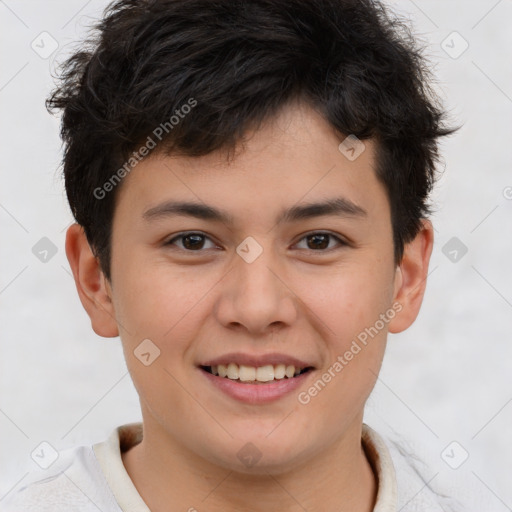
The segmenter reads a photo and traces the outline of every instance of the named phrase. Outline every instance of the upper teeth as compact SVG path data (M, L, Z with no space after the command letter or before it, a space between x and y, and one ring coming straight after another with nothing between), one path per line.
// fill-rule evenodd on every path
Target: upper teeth
M290 378L300 373L304 369L290 365L281 364L275 365L267 365L259 367L254 367L230 363L227 365L220 364L217 366L211 366L211 371L213 375L218 375L221 377L226 377L233 380L248 381L256 381L265 382L282 379L286 377Z

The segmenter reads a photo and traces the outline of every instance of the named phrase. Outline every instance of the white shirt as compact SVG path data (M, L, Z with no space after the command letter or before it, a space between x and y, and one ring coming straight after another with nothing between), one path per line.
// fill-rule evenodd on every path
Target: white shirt
M11 492L0 505L2 511L11 512L150 512L130 478L122 462L121 453L142 440L142 423L131 423L115 428L106 441L90 446L80 446L62 451L58 459L48 470L35 473L18 489ZM420 474L392 444L387 445L381 437L367 425L363 424L362 443L378 482L378 492L374 512L443 512L468 509L458 508L456 502L439 496L433 492Z

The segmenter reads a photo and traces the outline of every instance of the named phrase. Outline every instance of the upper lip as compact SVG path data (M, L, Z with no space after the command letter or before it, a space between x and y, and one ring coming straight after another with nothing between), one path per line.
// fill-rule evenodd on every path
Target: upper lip
M301 368L313 367L314 366L295 357L289 355L278 353L273 353L261 355L254 355L242 353L229 353L206 361L198 366L216 366L220 364L225 365L232 363L239 365L258 367L269 365L279 365L277 364L292 365Z

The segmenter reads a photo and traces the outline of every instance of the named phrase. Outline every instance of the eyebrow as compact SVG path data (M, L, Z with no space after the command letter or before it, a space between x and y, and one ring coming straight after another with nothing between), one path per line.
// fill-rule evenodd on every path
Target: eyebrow
M330 215L344 217L362 218L367 216L367 211L353 202L346 198L340 197L336 197L325 201L295 205L281 212L277 219L277 224L285 222L291 223L295 221ZM166 201L145 211L142 218L147 221L174 216L188 216L204 220L215 221L230 224L234 224L234 218L230 213L212 206L200 203L179 201Z

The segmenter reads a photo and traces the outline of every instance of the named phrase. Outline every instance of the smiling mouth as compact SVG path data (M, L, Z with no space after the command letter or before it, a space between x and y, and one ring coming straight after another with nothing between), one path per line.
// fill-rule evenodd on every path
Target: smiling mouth
M202 370L212 375L242 383L251 384L264 384L284 380L288 380L313 370L313 367L306 367L302 368L291 365L278 364L276 365L268 365L257 367L238 365L234 363L227 364L229 365L199 366Z

